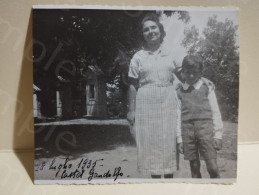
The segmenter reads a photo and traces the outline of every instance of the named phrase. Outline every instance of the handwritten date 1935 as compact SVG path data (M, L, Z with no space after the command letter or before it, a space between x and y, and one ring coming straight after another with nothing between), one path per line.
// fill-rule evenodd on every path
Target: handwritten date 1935
M66 158L64 162L65 163L61 163L57 166L54 159L51 163L48 170L52 170L56 171L55 177L59 177L62 179L70 178L73 179L83 178L83 175L88 173L87 179L90 181L95 178L97 179L101 179L114 178L115 182L118 178L123 176L123 174L121 170L121 167L117 167L113 170L108 170L101 173L98 173L95 169L97 164L104 160L105 159L101 159L95 160L95 161L83 158L80 161L76 166L74 169L72 162L71 164L69 158ZM98 164L102 167L103 165ZM85 170L90 170L88 171Z

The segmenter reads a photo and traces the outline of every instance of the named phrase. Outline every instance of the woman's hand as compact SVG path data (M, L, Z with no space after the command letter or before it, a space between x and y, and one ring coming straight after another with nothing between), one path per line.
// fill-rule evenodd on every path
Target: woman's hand
M128 111L127 118L128 122L129 120L130 125L133 125L135 121L135 113L131 111L129 113Z
M184 153L183 148L183 143L178 143L177 146L178 150L182 155Z
M129 122L132 127L135 121L135 104L137 91L134 85L132 83L129 88L128 94L129 110L128 114L127 115L127 119Z
M223 140L214 138L214 146L215 150L221 150L222 146L222 141Z

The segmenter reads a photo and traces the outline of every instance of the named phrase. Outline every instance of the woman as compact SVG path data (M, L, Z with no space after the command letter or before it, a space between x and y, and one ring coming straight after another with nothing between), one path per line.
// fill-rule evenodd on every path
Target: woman
M134 55L131 61L128 75L131 82L129 90L129 112L127 116L128 120L134 127L134 132L137 146L138 156L138 170L143 174L147 174L152 176L152 178L160 178L163 176L166 178L172 178L177 168L176 155L176 136L177 138L177 142L181 142L181 137L180 133L179 120L180 111L177 102L175 87L173 86L175 67L173 63L173 57L163 48L162 44L165 33L163 26L155 15L147 15L142 21L142 30L144 41L144 47Z

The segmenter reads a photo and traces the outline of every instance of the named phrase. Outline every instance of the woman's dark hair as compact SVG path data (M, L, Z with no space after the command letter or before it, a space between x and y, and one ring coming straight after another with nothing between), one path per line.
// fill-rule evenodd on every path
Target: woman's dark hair
M188 55L184 57L182 64L182 69L190 69L194 67L198 67L200 71L203 71L203 65L201 57L198 55Z
M141 22L141 33L144 33L143 32L143 26L146 21L151 21L155 22L158 26L160 31L161 36L160 39L160 43L162 43L166 34L166 33L162 24L160 23L157 15L153 13L149 13L145 15ZM142 34L142 38L143 36L143 34Z

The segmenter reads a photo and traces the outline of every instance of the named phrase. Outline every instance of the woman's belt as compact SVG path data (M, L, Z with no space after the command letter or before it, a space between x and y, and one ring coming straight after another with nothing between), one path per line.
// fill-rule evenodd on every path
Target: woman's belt
M173 86L173 83L156 83L154 84L139 84L139 88L154 87L166 87Z

